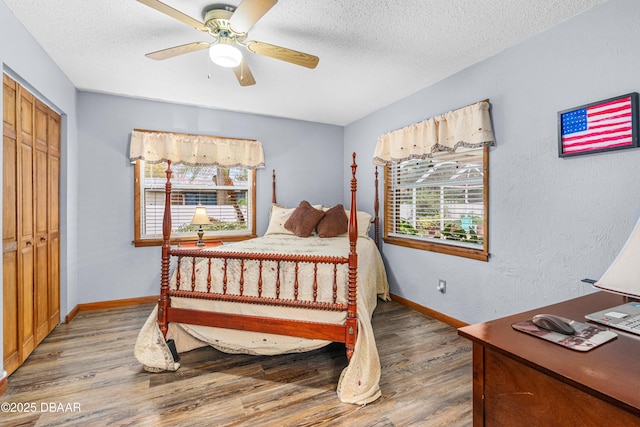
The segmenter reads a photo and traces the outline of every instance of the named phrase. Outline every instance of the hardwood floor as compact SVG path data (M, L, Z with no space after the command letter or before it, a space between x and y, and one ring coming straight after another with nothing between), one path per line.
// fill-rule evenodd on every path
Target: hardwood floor
M339 376L346 363L344 344L334 344L309 353L269 356L228 355L209 347L181 354L181 368L173 373L146 373L132 354L138 332L152 309L152 305L144 305L80 312L70 324L59 325L9 379L8 391L1 398L0 424L4 426L88 426L178 425L184 426L471 426L472 399L471 343L458 336L456 329L394 302L380 302L374 314L374 329L382 366L382 397L369 405L362 406L340 403L335 392Z

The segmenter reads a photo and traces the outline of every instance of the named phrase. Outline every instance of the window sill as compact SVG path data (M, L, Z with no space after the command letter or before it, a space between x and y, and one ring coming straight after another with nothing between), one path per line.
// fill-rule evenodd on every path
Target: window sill
M444 244L421 241L413 239L405 239L394 237L384 237L383 241L388 244L402 246L422 250L446 254L488 262L489 254L487 251L480 249L475 249L456 246Z
M212 236L209 238L205 238L203 239L205 243L212 242L218 242L222 241L227 242L232 242L248 240L256 237L256 234L250 235L239 235L235 236L231 235L220 236ZM132 242L135 247L161 246L163 243L163 239L139 239ZM177 245L192 242L190 243L195 243L196 240L192 238L178 238L169 240L171 245Z

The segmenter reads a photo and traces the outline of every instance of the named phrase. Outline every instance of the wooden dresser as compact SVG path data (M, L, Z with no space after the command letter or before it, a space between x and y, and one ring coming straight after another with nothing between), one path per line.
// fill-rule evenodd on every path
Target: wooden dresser
M620 331L616 339L587 352L578 352L512 329L511 324L528 319L539 313L549 313L584 322L584 315L624 303L624 297L604 292L597 293L496 320L460 328L458 334L473 341L473 426L640 426L640 337Z

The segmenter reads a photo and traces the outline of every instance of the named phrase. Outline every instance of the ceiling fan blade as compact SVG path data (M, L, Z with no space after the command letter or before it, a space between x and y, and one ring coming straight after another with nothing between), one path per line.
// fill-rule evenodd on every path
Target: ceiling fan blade
M210 45L210 43L204 42L195 42L187 44L173 47L149 53L144 55L151 59L158 60L162 60L170 58L184 54L208 48Z
M277 0L243 0L234 12L229 21L231 27L235 32L246 33L262 16L277 3Z
M286 48L257 41L249 41L246 46L249 51L302 66L313 69L317 66L319 59L317 56L312 55Z
M239 66L232 68L235 74L237 79L241 86L248 86L253 85L256 83L254 78L244 58L243 58Z
M137 1L150 7L169 16L182 22L196 29L204 32L208 32L208 28L201 22L171 7L157 0L137 0Z

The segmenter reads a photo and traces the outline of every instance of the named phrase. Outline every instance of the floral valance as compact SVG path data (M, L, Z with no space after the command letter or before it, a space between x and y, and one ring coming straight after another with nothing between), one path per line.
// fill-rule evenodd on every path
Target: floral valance
M380 136L374 154L373 163L380 165L394 163L410 159L432 157L433 153L439 151L455 151L476 149L487 145L491 146L495 145L489 112L490 106L488 101L482 101L405 127Z
M133 130L131 137L130 154L130 159L132 163L140 159L150 163L158 163L170 160L175 164L182 164L203 166L208 165L223 167L242 167L250 169L264 168L264 156L262 146L259 141L177 133Z

